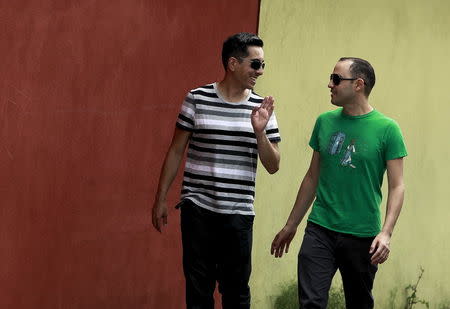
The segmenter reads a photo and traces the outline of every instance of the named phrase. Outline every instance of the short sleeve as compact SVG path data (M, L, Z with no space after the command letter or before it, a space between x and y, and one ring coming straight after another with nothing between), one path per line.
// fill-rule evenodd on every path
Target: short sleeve
M177 127L183 130L189 131L193 131L195 127L195 111L196 109L195 104L195 100L194 96L190 91L186 96L181 107L181 110L178 116L178 118L176 124Z
M267 125L266 126L266 135L271 143L277 143L281 141L281 137L280 135L278 126L276 118L275 113L272 113L272 114Z
M316 120L312 134L310 139L309 144L312 149L316 151L320 151L319 140L318 136L320 127L320 118L319 116Z
M391 125L387 128L385 143L385 160L391 160L407 156L407 152L402 133L400 127L394 120Z

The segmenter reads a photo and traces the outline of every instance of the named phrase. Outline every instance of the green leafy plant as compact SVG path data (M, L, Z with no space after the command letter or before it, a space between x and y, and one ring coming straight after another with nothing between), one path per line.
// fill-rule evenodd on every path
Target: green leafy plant
M398 290L395 286L395 288L391 289L389 293L388 305L388 309L396 309L398 308L396 304L397 302L397 296Z
M418 293L418 288L424 273L424 269L420 266L420 271L415 283L407 285L404 289L404 293L398 293L399 288L395 287L389 293L388 301L384 308L393 309L397 309L401 308L408 309L413 309L417 304L422 305L422 307L430 308L430 303L423 299L419 298ZM274 309L299 309L298 296L298 288L296 282L291 282L284 285L281 289L280 294L275 297L274 305ZM345 298L342 285L330 287L329 296L327 309L345 309ZM450 309L450 299L446 298L435 307L437 309Z
M409 285L405 288L406 294L406 300L405 309L409 309L413 308L416 304L422 304L426 306L426 308L429 308L429 302L426 301L417 297L417 289L424 272L424 268L420 267L420 273L417 280L415 284L411 285Z
M333 287L330 289L328 302L327 309L344 309L346 308L345 303L345 298L343 289L342 285L337 287Z
M283 286L279 295L275 299L274 305L274 309L299 309L298 294L298 287L296 282L292 282ZM343 290L342 285L338 287L333 287L330 289L327 309L345 309L345 299Z
M439 305L438 309L450 309L450 300L446 300L446 301L441 302Z
M299 305L298 300L298 291L297 284L296 282L292 282L283 286L279 295L275 298L274 309L298 309Z

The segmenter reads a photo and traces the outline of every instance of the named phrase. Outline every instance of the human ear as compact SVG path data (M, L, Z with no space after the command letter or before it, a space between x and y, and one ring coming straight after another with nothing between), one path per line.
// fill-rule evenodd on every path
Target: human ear
M359 77L356 81L356 90L358 90L359 92L359 90L363 89L364 85L364 80L360 78Z
M235 71L236 67L237 63L238 65L238 60L234 57L230 57L228 60L228 67L230 71Z

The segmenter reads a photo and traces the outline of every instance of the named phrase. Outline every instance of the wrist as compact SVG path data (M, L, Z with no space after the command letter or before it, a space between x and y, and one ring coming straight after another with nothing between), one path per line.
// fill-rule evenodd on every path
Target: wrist
M290 228L297 229L297 228L299 224L299 223L292 221L288 220L286 224L286 227Z
M392 231L390 230L383 229L382 228L381 233L386 235L390 237L392 236Z
M265 130L264 130L257 132L258 131L254 131L256 138L256 139L260 139L266 137Z
M166 196L165 194L157 194L155 198L155 202L158 203L165 203L167 201Z

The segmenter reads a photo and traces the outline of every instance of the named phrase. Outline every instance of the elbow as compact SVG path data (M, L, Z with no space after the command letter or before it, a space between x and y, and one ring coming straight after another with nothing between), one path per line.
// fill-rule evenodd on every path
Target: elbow
M270 158L261 159L262 164L269 174L273 174L277 172L279 170L280 162L280 157L278 153L275 153L277 154L273 157L269 159Z
M270 174L274 174L278 171L278 167L277 169L272 169L268 170L269 175Z
M277 163L276 165L272 166L266 168L269 174L275 174L279 169L279 164Z
M388 187L388 191L392 192L396 192L402 194L404 194L405 190L405 186L403 182L393 185L391 185Z

